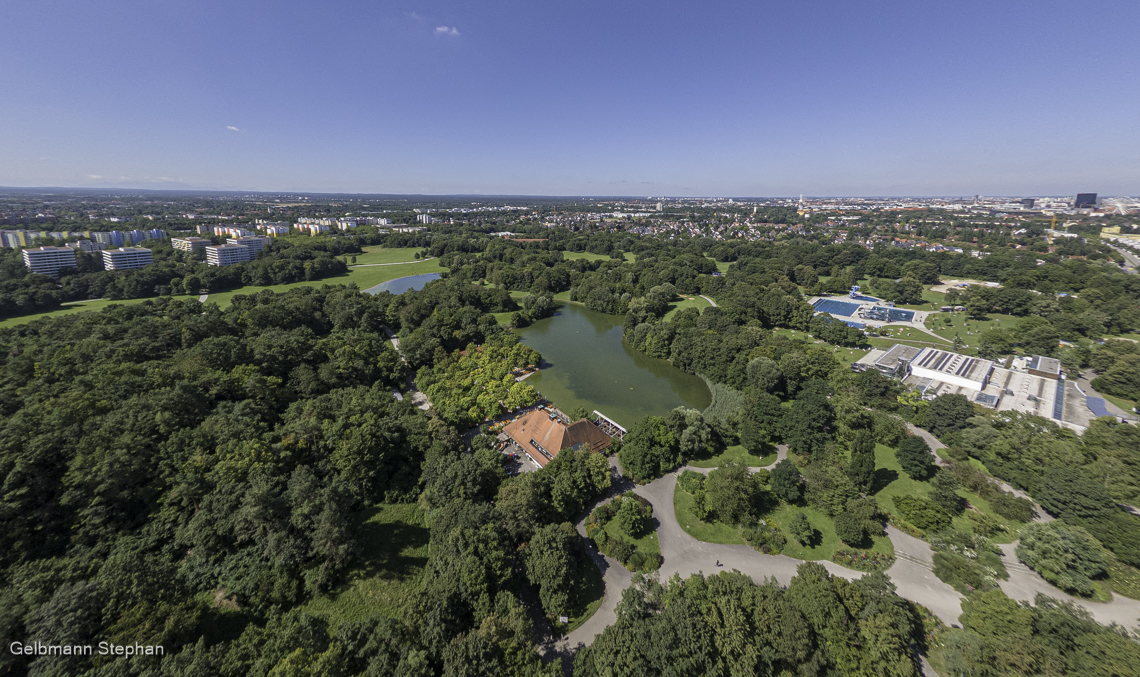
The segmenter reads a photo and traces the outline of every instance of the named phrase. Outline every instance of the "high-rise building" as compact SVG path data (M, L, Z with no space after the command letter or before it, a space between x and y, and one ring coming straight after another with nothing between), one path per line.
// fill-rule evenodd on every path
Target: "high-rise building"
M103 265L105 270L126 270L144 267L153 263L153 256L150 249L136 247L121 247L102 251Z
M207 264L213 266L227 266L242 262L250 261L256 255L253 249L239 244L225 244L227 245L209 246L205 247Z
M67 247L44 246L39 248L29 249L23 249L22 254L24 264L31 272L58 278L61 269L76 267L76 257L75 250Z
M434 223L432 217L430 214L417 214L417 221L421 223L428 224Z
M77 241L68 243L64 246L74 249L77 249L88 253L92 253L100 251L106 248L106 245L92 240L79 240Z
M194 252L203 251L206 246L212 244L211 240L197 237L186 237L184 238L173 238L171 242L174 249L186 252Z
M263 251L268 238L256 236L241 236L243 237L227 238L227 245L237 245L247 247L251 250L249 260L254 260L259 252Z
M1073 208L1079 209L1082 208L1092 208L1096 206L1097 198L1097 193L1078 193L1073 204Z
M1036 200L1032 198L1022 198L1021 201L1021 206L1025 209L1033 209L1035 205Z

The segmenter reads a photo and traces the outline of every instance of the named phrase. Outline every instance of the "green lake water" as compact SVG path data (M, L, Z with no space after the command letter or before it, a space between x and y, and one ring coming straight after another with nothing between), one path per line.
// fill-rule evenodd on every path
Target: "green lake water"
M662 415L680 405L704 410L711 402L711 394L702 379L675 368L668 361L651 358L626 346L622 340L622 318L592 311L580 305L563 303L554 317L541 320L518 331L522 341L542 353L544 368L527 381L561 410L568 412L578 407L599 411L628 429L637 420L648 415Z

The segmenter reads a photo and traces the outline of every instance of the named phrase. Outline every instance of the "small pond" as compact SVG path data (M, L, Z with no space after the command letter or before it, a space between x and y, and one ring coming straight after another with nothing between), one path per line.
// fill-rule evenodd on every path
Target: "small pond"
M517 331L522 341L540 352L544 360L544 368L526 381L566 413L578 407L599 411L628 429L634 422L647 415L663 415L679 405L704 410L711 402L711 393L703 380L674 367L668 361L652 358L634 350L622 342L622 317L595 312L577 304L562 303L554 317L541 320Z

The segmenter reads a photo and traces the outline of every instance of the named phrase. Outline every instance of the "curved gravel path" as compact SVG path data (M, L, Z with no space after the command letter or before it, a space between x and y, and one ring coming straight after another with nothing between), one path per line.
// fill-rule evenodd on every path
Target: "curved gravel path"
M759 584L772 577L781 585L787 585L802 561L784 556L765 555L746 545L723 545L698 541L680 527L673 508L673 499L678 474L672 473L643 486L634 486L620 475L617 458L610 461L615 477L615 485L602 501L629 489L653 503L656 527L664 563L657 574L663 582L676 573L683 578L695 573L712 574L720 570L737 570L750 576ZM888 526L886 532L895 550L896 562L887 572L901 596L924 605L948 625L957 626L963 596L932 574L933 554L928 543ZM1012 599L1031 601L1040 592L1058 599L1071 601L1087 609L1098 622L1105 624L1115 623L1134 629L1140 627L1140 601L1117 596L1109 603L1099 603L1072 597L1053 587L1016 559L1016 543L1001 545L1010 580L1000 582L1001 589ZM588 644L616 619L616 605L634 577L620 563L590 548L590 554L601 570L606 584L602 605L584 624L547 648L567 656L580 646ZM851 580L865 575L828 561L819 561L831 573ZM935 449L946 446L925 431L913 429ZM788 448L780 444L779 458L786 458ZM584 516L577 526L579 532L585 537ZM711 469L689 468L705 474ZM1040 511L1041 520L1049 516Z
M765 466L750 466L746 468L750 473L754 473L759 470L764 469L772 469L776 463L787 458L788 446L780 443L777 447L777 459L772 463ZM679 470L691 470L706 475L717 468L705 468L686 465Z

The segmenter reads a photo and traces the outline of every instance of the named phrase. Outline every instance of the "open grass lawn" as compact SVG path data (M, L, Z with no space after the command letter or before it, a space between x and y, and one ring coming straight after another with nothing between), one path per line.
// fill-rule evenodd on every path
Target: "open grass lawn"
M699 296L691 296L670 304L670 309L665 316L665 320L671 320L674 315L681 310L691 307L697 308L699 311L710 306L709 302Z
M303 608L306 612L325 620L334 628L347 621L361 620L377 613L401 619L419 590L419 576L428 559L429 530L423 513L416 504L381 504L358 513L361 551L352 564L344 583L333 593L316 597Z
M318 280L263 287L249 286L226 292L210 294L206 302L216 302L223 310L232 303L233 296L240 294L251 295L267 289L279 293L300 287L320 287L326 285L344 285L353 282L362 291L396 278L435 272L444 272L446 268L440 268L438 260L429 260L402 265L362 267L351 268L347 274Z
M586 259L592 261L603 260L609 260L612 258L609 255L597 254L586 252L578 252L562 251L565 260ZM626 262L636 262L637 255L630 252L625 252L624 257Z
M915 480L906 475L898 463L893 449L881 444L877 444L875 453L876 457L876 470L874 484L872 490L879 503L881 509L892 513L902 519L892 500L894 496L909 495L927 498L930 492L929 482ZM967 500L972 507L1006 528L989 538L996 543L1008 543L1016 539L1018 530L1023 527L1024 523L1006 519L993 512L989 502L964 489L960 489L957 494ZM973 522L968 518L969 508L959 516L953 518L953 528L966 533L973 533Z
M381 246L376 245L363 247L363 254L356 254L356 263L351 265L378 264L402 263L415 261L414 255L423 249L418 247L394 248L385 248ZM353 254L348 254L350 262Z
M700 468L716 468L727 462L735 463L750 467L765 467L775 462L777 456L774 451L763 456L758 456L749 452L742 445L736 445L727 448L719 454L706 458L691 460L688 465Z
M1120 397L1103 393L1099 394L1104 398L1127 412L1131 412L1135 406L1137 408L1137 402L1135 401Z
M896 325L894 326L883 327L876 330L880 335L895 342L903 342L948 348L952 347L952 338L940 340L939 338L912 327L907 327Z
M837 536L834 526L834 519L810 506L793 506L782 502L779 507L765 516L775 521L787 538L787 543L782 554L802 560L830 560L832 553L840 547L847 547ZM788 529L793 518L799 512L803 512L814 530L813 539L806 545L801 545L788 535ZM893 546L887 536L873 538L870 551L893 555Z
M924 288L922 295L923 303L915 305L898 305L897 307L901 308L919 310L936 310L945 304L945 293L932 291L930 288Z
M8 318L0 321L0 328L10 327L25 324L41 318L49 317L54 318L91 311L97 311L114 304L137 304L151 299L142 298L116 301L106 300L92 300L63 306L56 310ZM196 296L180 296L176 298L189 299L196 299Z
M956 313L939 313L929 316L926 322L926 327L941 336L951 341L958 336L964 341L967 347L977 349L982 332L997 328L1015 329L1019 319L1012 316L992 313L987 316L987 320L983 321L971 319L963 312ZM948 318L952 321L950 325L945 324L944 318Z
M742 545L747 543L740 534L740 527L716 522L704 522L697 518L693 511L694 501L692 496L676 485L673 498L675 515L682 529L691 536L703 542L736 545Z

